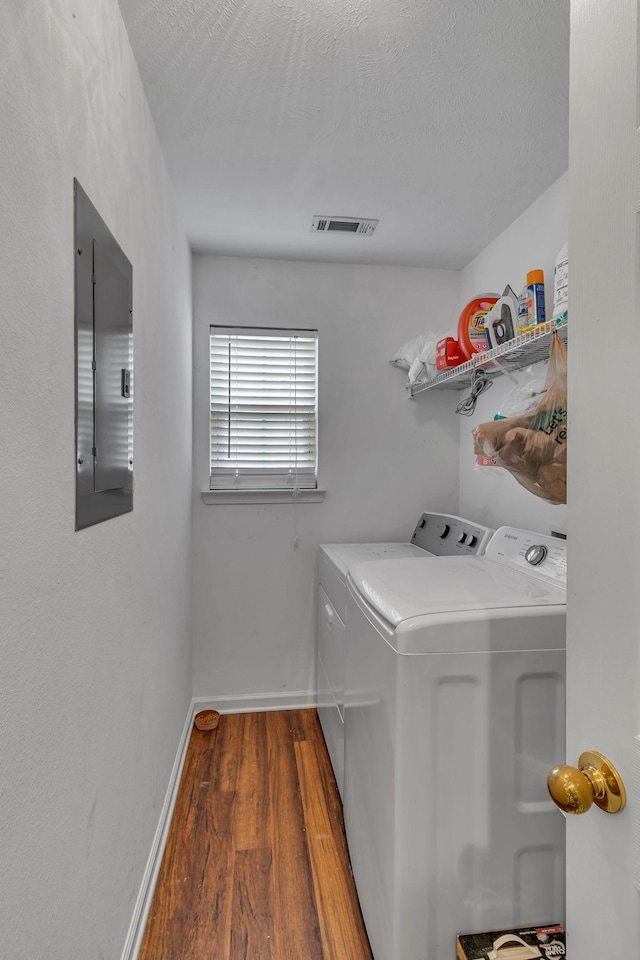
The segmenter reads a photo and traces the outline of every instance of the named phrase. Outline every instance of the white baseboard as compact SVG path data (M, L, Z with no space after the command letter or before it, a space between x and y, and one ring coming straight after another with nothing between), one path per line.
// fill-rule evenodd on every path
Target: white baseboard
M121 960L137 960L160 868L175 804L182 771L185 759L195 712L194 700L192 698L177 750L159 820L150 851L121 958Z
M221 713L243 713L308 708L316 706L317 698L315 689L311 691L293 691L225 696L200 696L194 698L194 710L215 709Z

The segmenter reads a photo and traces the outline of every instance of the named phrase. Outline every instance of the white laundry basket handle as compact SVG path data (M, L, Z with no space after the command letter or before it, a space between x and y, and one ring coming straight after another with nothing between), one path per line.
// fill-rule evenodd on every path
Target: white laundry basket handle
M526 943L517 935L508 933L498 938L493 945L493 950L489 951L487 955L489 960L532 960L542 956L538 948L534 945L530 945ZM508 943L518 944L519 946L508 948L504 951L499 949Z

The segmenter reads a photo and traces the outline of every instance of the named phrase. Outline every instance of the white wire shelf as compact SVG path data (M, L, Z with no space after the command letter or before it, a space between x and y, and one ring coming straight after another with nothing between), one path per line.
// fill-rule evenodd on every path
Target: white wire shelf
M476 354L472 359L458 366L444 370L431 379L415 382L408 386L411 398L430 389L460 390L470 387L474 369L482 368L490 379L500 376L506 372L516 371L535 363L548 359L551 335L557 331L566 344L567 341L567 319L541 331L532 331L520 334L490 351Z

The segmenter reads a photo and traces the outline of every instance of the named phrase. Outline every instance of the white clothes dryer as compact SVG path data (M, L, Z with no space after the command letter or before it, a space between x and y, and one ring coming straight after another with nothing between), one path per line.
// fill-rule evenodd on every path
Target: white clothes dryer
M455 955L457 934L564 921L564 820L547 796L546 773L564 753L566 542L503 526L493 535L483 557L380 561L353 566L348 576L345 715L346 752L344 798L345 824L354 877L375 960L447 960Z
M472 521L446 514L428 512L421 514L410 542L392 543L353 543L320 545L319 552L317 605L317 709L339 791L343 793L344 769L344 741L345 629L348 569L357 563L386 559L409 559L444 556L470 556L483 553L493 531Z

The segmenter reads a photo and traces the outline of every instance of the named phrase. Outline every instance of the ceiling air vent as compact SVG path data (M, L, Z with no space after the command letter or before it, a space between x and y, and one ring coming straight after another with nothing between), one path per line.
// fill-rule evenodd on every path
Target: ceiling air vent
M318 232L348 234L364 236L371 236L373 233L378 223L378 219L371 219L340 217L314 216L312 221L311 232Z

